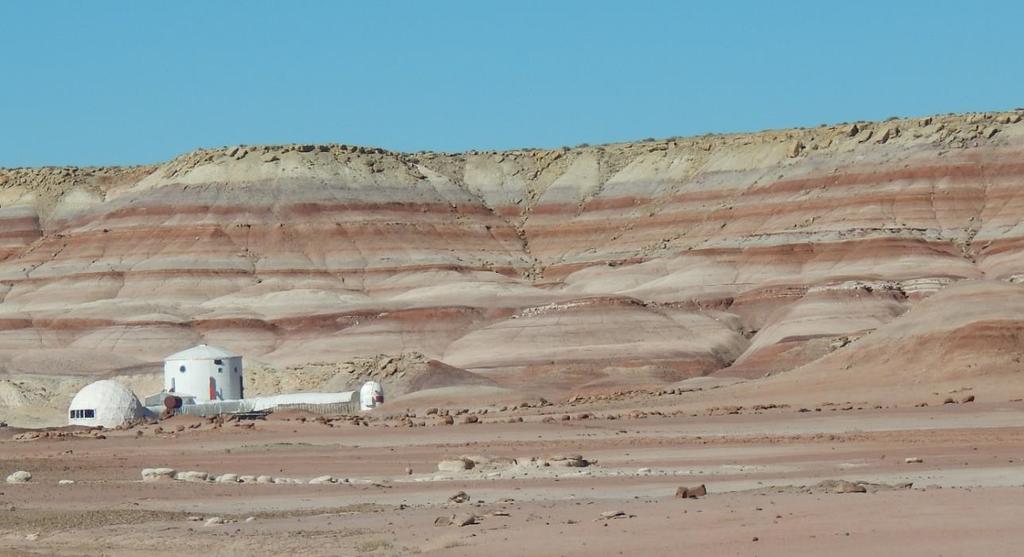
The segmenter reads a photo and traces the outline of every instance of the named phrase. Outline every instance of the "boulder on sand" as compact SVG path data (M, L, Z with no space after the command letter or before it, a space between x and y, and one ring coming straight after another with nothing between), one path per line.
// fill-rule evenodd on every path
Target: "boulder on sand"
M29 472L25 471L17 471L7 476L6 481L8 483L26 483L31 480L32 476Z
M172 468L146 468L141 471L142 480L147 481L171 480L175 478L176 471Z
M573 455L571 456L554 456L549 458L548 460L552 466L575 467L587 467L592 463L579 455Z
M695 498L704 496L708 493L704 484L693 487L686 487L684 486L678 487L675 496L678 498Z
M457 472L472 469L475 465L474 461L468 458L461 457L454 459L447 459L443 460L438 463L438 471L445 472Z
M180 481L197 482L205 482L208 478L208 473L200 471L182 471L184 472L179 472L175 475L175 479Z

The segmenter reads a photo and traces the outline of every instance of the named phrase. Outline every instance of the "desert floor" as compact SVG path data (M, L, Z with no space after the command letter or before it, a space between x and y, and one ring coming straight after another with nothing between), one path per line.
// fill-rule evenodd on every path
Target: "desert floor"
M468 414L455 416L455 425L443 425L436 415L372 417L364 427L342 419L327 424L295 414L219 425L182 416L160 423L121 431L83 432L25 440L23 430L0 429L0 473L27 470L34 477L26 484L0 484L0 555L152 555L155 551L217 555L454 555L902 555L1016 555L1024 544L1021 519L1024 502L1024 402L977 402L916 407L832 405L695 412L643 412L651 403L640 399L615 406L557 404L475 414L481 423L462 423ZM142 481L141 469L154 467L308 479L329 474L340 481L327 484L196 483L172 480ZM471 471L438 472L438 462L464 454L478 463ZM842 493L819 482L842 479L862 483L865 493ZM676 488L706 484L708 495L694 499L676 498ZM558 456L582 455L591 465L568 468ZM458 527L447 522L473 515L477 523ZM448 499L462 490L470 499L459 504ZM214 516L222 523L205 525Z

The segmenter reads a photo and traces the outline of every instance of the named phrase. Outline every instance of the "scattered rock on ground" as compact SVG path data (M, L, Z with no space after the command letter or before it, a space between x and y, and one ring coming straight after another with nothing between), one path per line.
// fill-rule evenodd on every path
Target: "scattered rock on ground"
M458 515L453 518L452 523L454 525L460 527L477 524L479 523L479 517L475 515L468 513L464 513Z
M438 470L442 472L457 472L472 469L475 465L474 461L470 459L462 457L463 458L451 459L447 459L443 460L438 463Z
M146 468L141 471L142 480L149 481L170 480L175 478L176 471L171 468Z
M208 473L200 471L185 471L183 472L179 472L174 476L175 480L193 482L206 482L209 476Z
M817 487L828 492L841 494L846 493L864 493L868 490L863 485L845 480L826 480L818 483Z
M675 496L678 498L695 498L704 496L708 493L704 484L693 487L686 487L684 486L678 487Z
M578 467L587 467L592 463L579 455L567 456L569 457L561 456L555 456L548 459L553 466Z
M17 471L7 476L6 481L8 483L27 483L32 479L32 475L26 471Z

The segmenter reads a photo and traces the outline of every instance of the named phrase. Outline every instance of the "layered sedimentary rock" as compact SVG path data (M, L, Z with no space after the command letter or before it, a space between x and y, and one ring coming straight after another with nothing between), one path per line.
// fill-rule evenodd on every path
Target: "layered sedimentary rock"
M824 355L800 367L733 388L730 396L740 399L788 398L814 404L823 401L892 401L939 404L949 395L969 391L988 401L1019 400L1024 386L1024 287L1009 282L994 280L966 280L957 283L914 304L901 316L861 336L845 338Z
M629 382L656 383L709 374L751 377L781 373L849 351L897 325L937 292L962 281L996 283L1008 297L1024 273L1024 157L1024 127L1020 112L935 117L551 150L406 154L345 145L244 147L196 151L162 165L120 169L0 169L0 364L9 371L50 374L99 373L141 366L200 341L223 345L273 367L337 361L381 353L417 352L509 386L569 389ZM982 339L1006 320L979 316L956 333Z

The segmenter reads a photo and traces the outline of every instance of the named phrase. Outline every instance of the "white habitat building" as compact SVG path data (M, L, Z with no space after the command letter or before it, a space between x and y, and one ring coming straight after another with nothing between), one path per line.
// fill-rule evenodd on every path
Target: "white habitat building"
M384 400L383 388L377 381L368 381L361 387L359 396L360 404L360 410L367 411L374 409L379 405L383 404Z
M164 388L166 392L194 397L196 402L235 400L244 399L244 387L242 358L223 349L205 344L201 344L192 348L167 356L164 361Z
M114 428L138 420L144 416L144 408L131 390L116 381L110 380L100 380L86 386L77 393L72 400L69 407L69 425L78 425L91 427L102 426L106 428Z
M359 390L329 393L289 393L245 399L242 357L220 348L202 344L166 357L164 361L164 391L147 397L144 407L128 387L111 380L101 380L86 386L73 399L69 408L69 425L116 427L130 423L139 419L176 414L207 416L234 414L266 413L281 409L294 409L326 414L374 410L385 402L382 384L368 380Z

